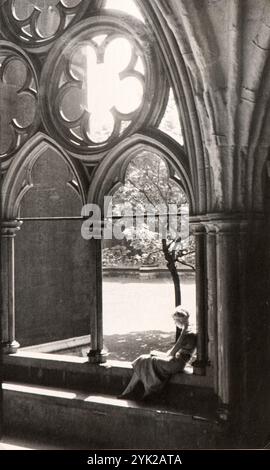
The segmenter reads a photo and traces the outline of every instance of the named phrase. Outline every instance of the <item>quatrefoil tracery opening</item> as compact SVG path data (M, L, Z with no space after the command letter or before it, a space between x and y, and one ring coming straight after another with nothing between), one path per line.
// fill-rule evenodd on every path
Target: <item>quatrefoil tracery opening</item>
M98 0L10 0L3 3L0 16L6 38L15 41L18 45L25 46L32 51L38 51L49 46L52 41L58 37L73 23L82 17L89 6L89 1L91 1L94 7L98 5Z
M162 117L168 96L167 80L153 43L149 39L148 32L140 21L127 17L120 25L118 15L111 12L102 16L93 17L80 23L65 34L61 42L57 43L50 53L41 78L42 95L41 99L44 122L49 132L54 134L54 138L75 155L84 159L91 159L90 155L97 155L112 148L119 140L137 131L143 126L156 126ZM158 89L159 101L155 98Z
M14 47L2 40L0 47L1 51L0 56L0 109L2 110L0 130L0 157L2 161L15 153L26 141L34 132L37 126L38 122L37 87L37 80L33 69L26 56Z
M143 102L144 90L144 66L142 60L138 55L130 42L125 38L113 35L114 36L96 37L87 43L79 44L72 54L67 65L67 74L72 78L72 82L68 81L60 89L58 97L60 115L62 120L69 128L75 137L82 141L86 139L90 144L104 143L112 137L121 134L121 125L123 121L128 125L131 120L135 118Z

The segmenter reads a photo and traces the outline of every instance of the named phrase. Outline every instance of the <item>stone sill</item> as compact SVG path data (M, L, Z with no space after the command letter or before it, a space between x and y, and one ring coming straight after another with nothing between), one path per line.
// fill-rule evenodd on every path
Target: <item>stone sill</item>
M2 387L4 393L10 392L18 394L23 394L29 397L33 400L42 400L45 402L53 399L55 404L59 403L60 404L66 403L66 406L78 407L88 409L94 409L95 412L105 412L106 407L111 407L116 408L116 412L121 410L125 410L130 414L143 410L143 416L146 417L148 412L151 415L155 414L159 419L163 414L167 417L181 417L182 422L183 421L189 422L193 420L208 422L213 422L213 420L203 416L186 413L179 411L173 411L159 406L158 408L152 404L140 402L140 403L132 400L118 399L114 396L108 395L90 393L86 393L76 390L66 390L55 388L25 384L21 384L8 382L3 382Z
M130 379L132 372L132 366L130 362L108 360L106 363L97 365L89 363L88 359L74 356L36 352L32 350L20 350L17 353L3 356L3 366L15 366L29 369L33 368L45 370L49 370L62 371L67 373L86 374L90 377L98 373L108 377L116 377L126 379ZM213 388L213 379L210 367L205 376L201 376L193 374L193 369L190 367L183 372L172 377L170 383L174 385L184 385L198 387Z
M209 406L205 406L205 399L197 399L195 406L190 404L187 395L182 398L182 393L176 394L177 406L168 401L153 399L149 401L119 399L109 391L105 393L94 390L84 390L73 387L67 388L59 386L37 385L23 381L5 380L3 386L3 427L5 433L14 434L25 437L27 433L33 438L52 438L54 442L63 442L67 439L77 448L93 449L130 449L166 450L217 448L224 433L224 427L217 417L216 408L211 407L214 399L209 399Z

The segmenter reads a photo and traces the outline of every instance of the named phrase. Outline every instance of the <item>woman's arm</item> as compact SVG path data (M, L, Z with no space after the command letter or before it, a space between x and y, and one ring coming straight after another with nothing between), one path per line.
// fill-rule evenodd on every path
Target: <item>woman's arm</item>
M150 353L151 356L162 357L167 357L168 355L168 353L166 352L161 351L157 350L152 350Z
M157 350L152 350L150 353L151 356L162 357L174 357L177 352L181 349L183 341L187 327L183 327L181 331L181 333L176 342L172 348L166 352L162 352Z
M181 349L183 341L187 327L184 327L182 330L180 335L173 347L168 351L167 351L166 355L174 357L177 352Z

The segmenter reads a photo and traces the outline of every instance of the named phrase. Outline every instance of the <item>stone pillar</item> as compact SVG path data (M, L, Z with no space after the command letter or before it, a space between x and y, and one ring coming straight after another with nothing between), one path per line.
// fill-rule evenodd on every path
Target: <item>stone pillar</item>
M242 287L243 283L241 278L244 274L244 261L242 255L243 247L240 245L243 239L242 226L242 222L238 220L225 220L215 222L216 232L216 269L217 295L216 299L217 305L216 341L217 349L217 391L223 407L222 417L226 419L226 415L233 404L234 408L239 399L240 384L240 374L244 372L241 368L242 353L241 348L241 336L243 332L241 323L244 314L244 310L242 294Z
M270 264L269 220L265 217L260 220L254 218L249 224L247 232L243 226L241 231L242 249L240 255L245 268L241 270L241 284L243 300L240 341L239 337L234 340L238 342L238 347L234 349L233 361L235 366L241 371L241 387L236 398L237 408L240 408L243 424L242 435L247 437L250 446L255 447L259 442L263 442L269 435L269 427L270 405L269 401L270 379L270 278L269 274ZM238 360L237 354L239 350L242 354ZM240 376L238 372L237 381L240 382ZM236 381L236 374L233 379Z
M270 407L269 402L270 366L270 278L269 273L270 259L269 222L259 214L247 216L214 214L205 216L193 223L195 227L196 247L196 263L198 342L198 358L195 364L201 374L205 368L206 373L213 374L215 392L219 399L218 417L225 422L231 445L240 445L247 442L259 442L259 435L269 433L269 418ZM208 357L210 367L206 367ZM252 430L257 429L256 436Z
M88 356L90 363L97 364L106 362L106 356L103 350L103 310L102 287L103 280L102 275L102 239L96 239L90 239L91 246L91 250L93 254L93 260L95 264L95 299L94 312L91 316L90 322L91 334L91 347Z
M11 220L9 221L2 221L1 226L1 298L2 306L1 329L2 331L1 346L2 351L7 354L17 352L19 345L15 338L15 237L16 233L20 228L22 222L15 220Z
M194 227L196 259L196 314L198 338L197 341L197 356L196 360L193 364L194 373L198 375L205 375L208 362L208 345L207 322L206 295L206 275L205 230L203 225L199 224Z
M217 261L216 238L217 228L212 224L209 223L205 224L206 234L206 289L207 307L208 329L208 337L209 341L208 346L208 350L209 364L213 372L214 388L215 392L218 393L218 345L217 322Z

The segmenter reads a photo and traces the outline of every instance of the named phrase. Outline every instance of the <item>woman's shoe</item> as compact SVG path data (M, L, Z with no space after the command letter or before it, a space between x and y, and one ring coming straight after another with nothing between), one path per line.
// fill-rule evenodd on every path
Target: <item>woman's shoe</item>
M123 393L117 396L118 399L132 400L137 398L137 396L134 390L131 390L133 391L127 393Z

